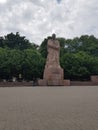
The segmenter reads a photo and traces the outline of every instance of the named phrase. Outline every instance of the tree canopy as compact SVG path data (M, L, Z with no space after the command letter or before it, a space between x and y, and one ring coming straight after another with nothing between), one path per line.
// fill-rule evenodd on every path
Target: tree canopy
M19 78L19 74L21 74L23 79L26 80L31 80L39 78L42 78L45 64L46 59L47 55L47 42L50 37L50 36L44 39L43 40L40 46L32 42L32 44L27 38L26 40L25 36L20 36L20 35L17 31L16 34L12 33L8 34L7 35L3 37L1 35L0 40L0 79L6 79L8 80L12 78L13 76ZM64 70L64 77L68 79L75 80L89 80L91 75L98 75L98 39L92 35L90 36L86 35L82 35L82 36L71 39L67 39L62 37L56 38L59 40L60 44L60 63L62 67Z
M12 33L5 35L7 36L1 37L0 38L0 47L5 48L16 49L23 50L29 48L36 48L37 46L37 45L33 43L29 43L31 42L24 37L26 36L20 36L19 32L16 32L16 34Z

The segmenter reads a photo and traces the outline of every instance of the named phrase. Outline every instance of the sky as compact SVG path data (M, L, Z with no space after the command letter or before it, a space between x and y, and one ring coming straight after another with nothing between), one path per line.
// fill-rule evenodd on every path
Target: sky
M58 36L56 37L72 38L78 36L78 37L82 35L88 34L89 35L93 35L98 38L98 0L22 0L0 0L0 36L3 36L7 34L12 32L14 33L19 32L21 36L26 36L26 39L29 39L30 41L40 45L43 40L48 36L52 35L54 33Z

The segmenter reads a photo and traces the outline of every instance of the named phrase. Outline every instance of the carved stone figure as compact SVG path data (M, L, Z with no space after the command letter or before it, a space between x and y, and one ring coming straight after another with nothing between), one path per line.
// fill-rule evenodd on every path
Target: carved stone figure
M47 57L46 66L44 67L54 67L52 66L56 67L60 67L59 60L59 56L60 46L58 40L56 40L56 37L54 33L52 36L52 39L49 39L47 45L47 50L48 54Z
M63 70L60 66L59 60L60 46L59 42L56 38L56 36L57 35L53 34L51 39L48 39L47 47L47 51L48 53L45 67L44 74L43 78L46 80L48 86L49 85L53 85L51 86L59 85L63 85L63 77L64 73L63 75Z
M53 34L51 39L48 39L47 46L47 50L48 54L47 55L46 63L44 71L43 80L39 80L38 83L39 85L44 86L60 86L67 85L71 84L68 82L70 81L64 80L64 74L63 70L60 66L59 60L60 46L59 42L56 38L56 36L57 35Z

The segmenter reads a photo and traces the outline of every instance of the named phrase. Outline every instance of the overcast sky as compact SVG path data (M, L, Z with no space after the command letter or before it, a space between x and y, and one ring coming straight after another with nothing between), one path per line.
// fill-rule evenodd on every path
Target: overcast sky
M42 40L53 33L56 33L57 37L71 38L85 34L92 35L92 34L96 36L98 39L98 0L22 0L0 0L0 36L3 36L11 32L15 33L18 32L22 35L23 35L32 42L34 42L37 44L41 44Z

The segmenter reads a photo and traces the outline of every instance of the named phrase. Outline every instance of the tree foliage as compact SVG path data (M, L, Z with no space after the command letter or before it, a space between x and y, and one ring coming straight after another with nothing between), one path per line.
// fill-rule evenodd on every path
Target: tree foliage
M64 70L65 73L64 74L65 78L69 78L73 80L86 80L90 79L90 76L93 75L97 75L98 73L98 39L96 38L92 35L91 36L85 35L80 36L82 37L77 37L72 39L58 38L58 39L60 43L60 59L61 65ZM47 47L47 42L48 38L45 38L40 47L41 51L40 51L43 57L46 58L47 56L47 51L46 53Z
M1 37L0 38L0 47L5 48L16 49L23 50L29 48L37 48L37 45L33 43L30 43L29 40L26 39L25 36L20 36L19 32L16 32L16 34L11 33L6 35L7 36Z
M17 79L19 78L19 74L22 74L22 78L26 80L32 80L37 78L41 78L42 76L43 71L44 67L44 59L42 58L40 53L35 50L31 49L26 49L23 51L18 50L14 49L13 50L9 49L8 51L8 49L4 49L0 48L0 78L3 79L11 79L13 77L17 77Z
M21 74L23 79L28 80L34 80L38 78L42 78L45 64L46 59L47 55L47 42L50 37L50 36L46 38L42 41L41 45L39 46L36 44L32 43L23 36L19 36L21 35L17 32L16 34L10 33L3 37L0 37L0 79L6 79L8 80L12 78L13 76L19 78L19 74ZM80 36L82 37L78 37L71 39L66 39L62 37L56 38L59 40L60 44L60 61L61 65L64 70L64 77L73 80L89 80L91 75L98 75L98 39L96 38L92 35L91 36L85 35Z
M72 52L71 54L69 53L64 54L64 56L62 56L61 61L61 65L64 70L64 74L65 78L69 78L73 80L86 80L90 79L90 76L93 75L98 74L98 57L95 57L91 56L84 52L80 52L73 54Z
M44 59L42 58L40 53L34 50L28 49L26 50L24 50L23 55L24 56L23 59L24 59L22 63L22 74L24 79L32 80L33 79L42 78L44 66Z

